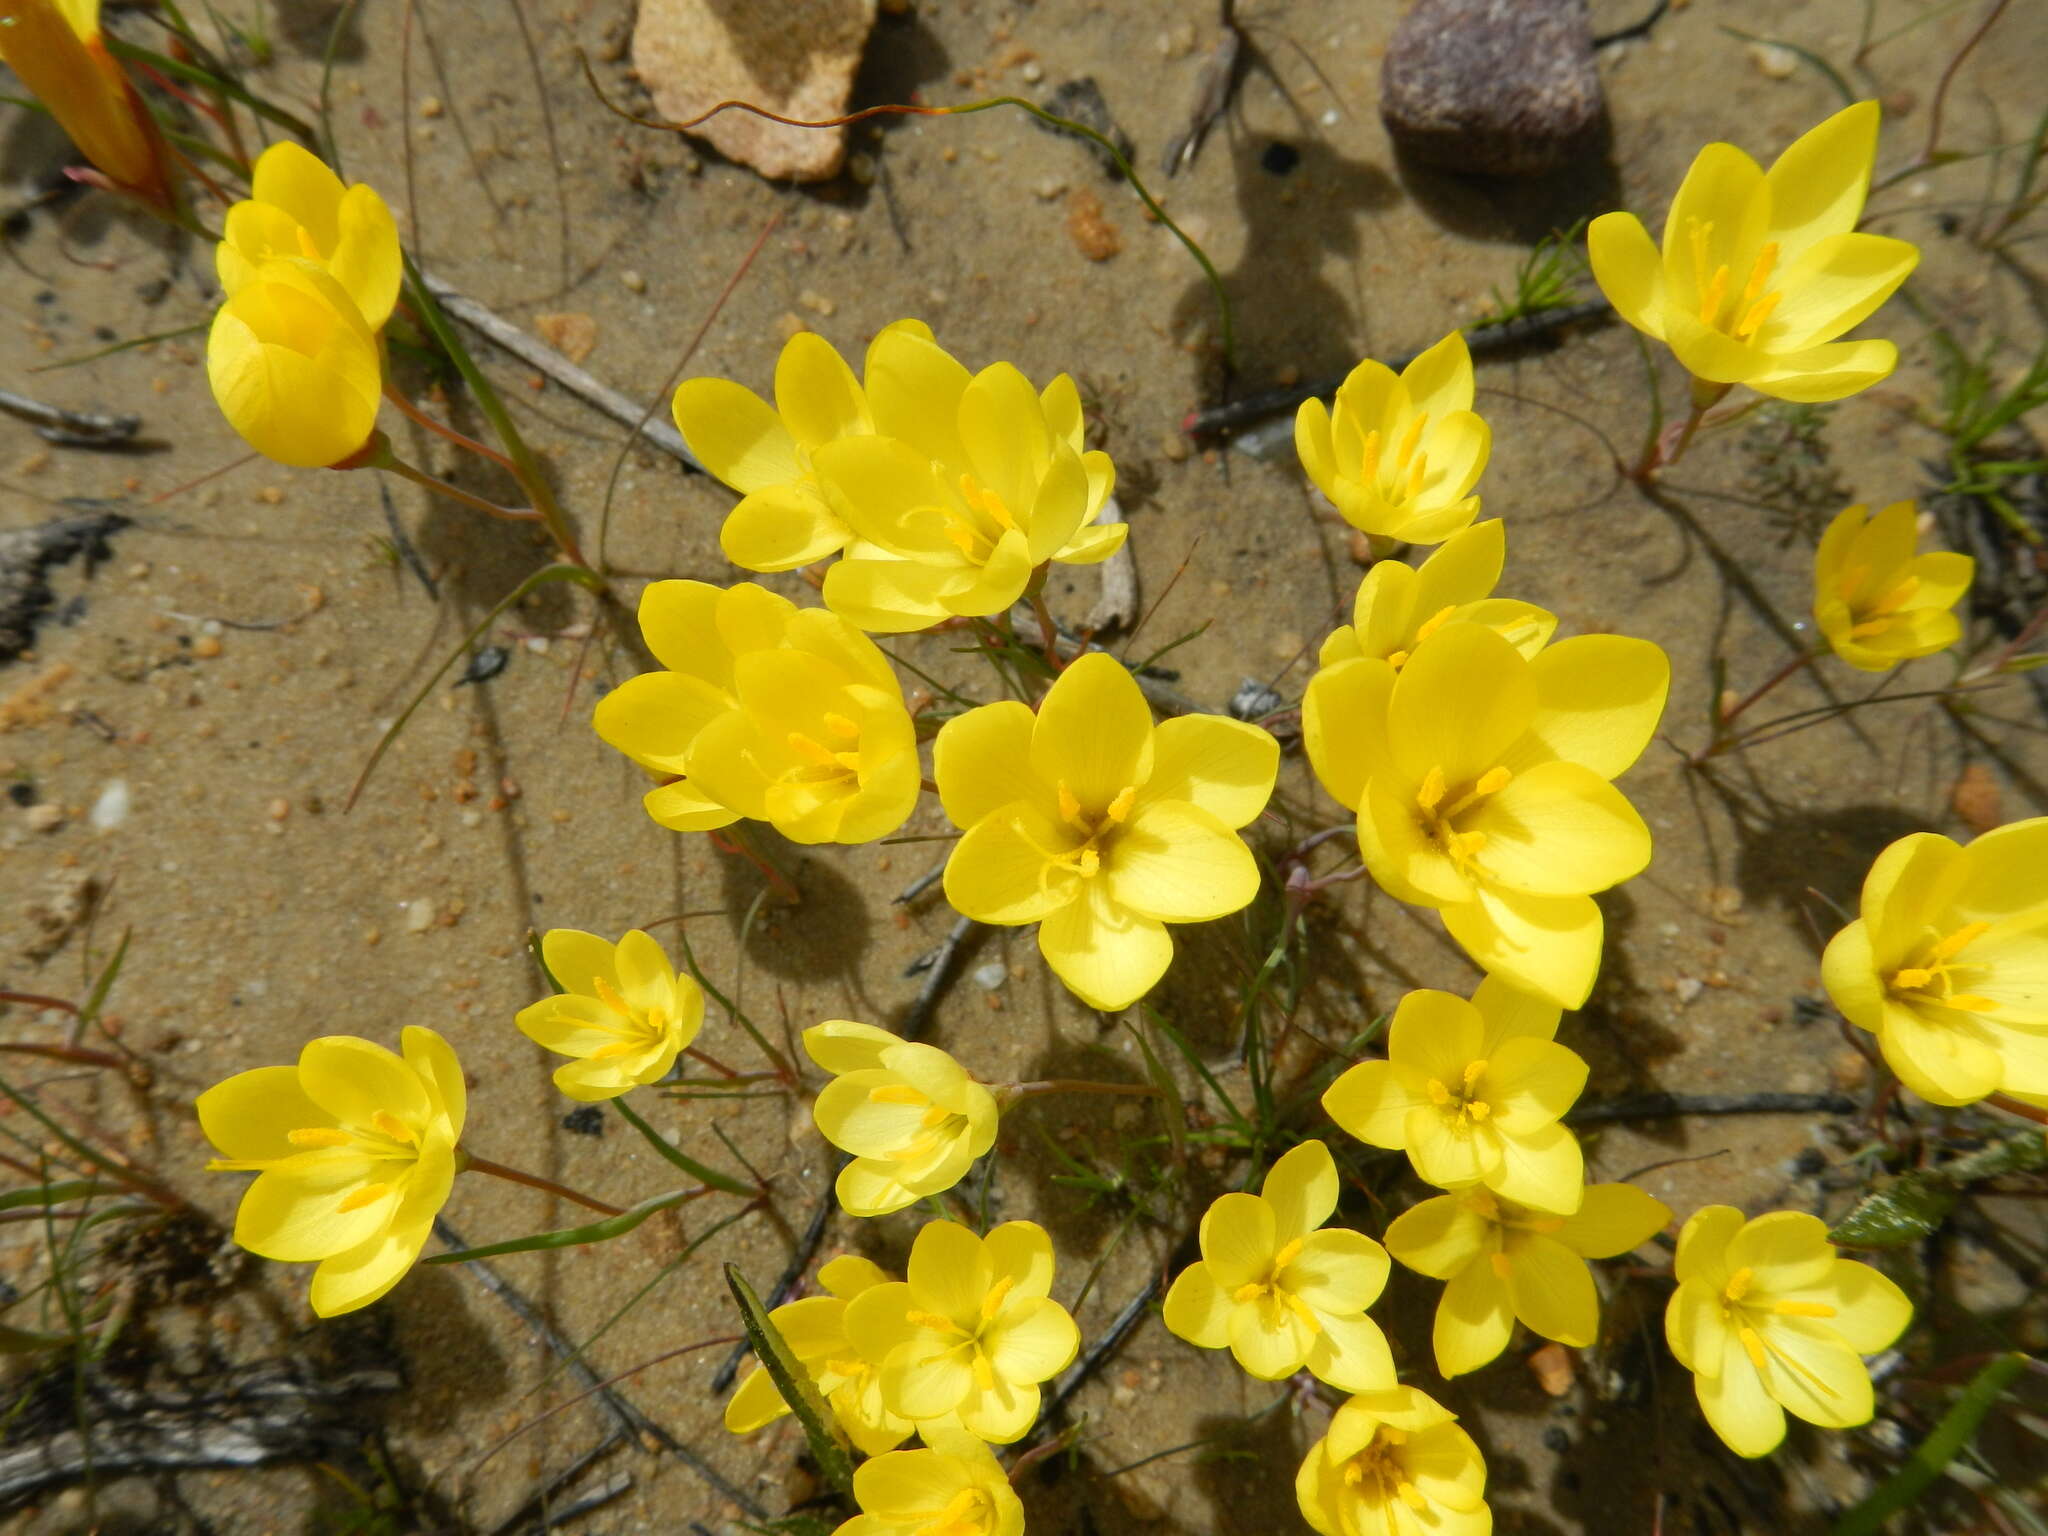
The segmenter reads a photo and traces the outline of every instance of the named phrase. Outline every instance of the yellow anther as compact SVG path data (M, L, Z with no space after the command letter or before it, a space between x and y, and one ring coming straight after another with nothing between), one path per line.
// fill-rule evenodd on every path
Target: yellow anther
M1094 846L1090 845L1079 849L1075 865L1077 872L1084 878L1093 878L1099 873L1101 861L1099 852Z
M1853 624L1850 631L1850 637L1854 639L1870 638L1887 632L1893 625L1895 621L1893 617L1878 617Z
M1975 1013L1994 1011L1999 1006L1994 999L1972 994L1955 994L1941 1000L1944 1006L1961 1011Z
M1414 644L1419 645L1455 616L1458 610L1457 604L1443 606L1417 629ZM1404 661L1407 653L1401 653Z
M646 1042L640 1039L619 1039L596 1049L590 1060L616 1058L640 1052L646 1048Z
M1489 1118L1491 1113L1491 1106L1483 1100L1470 1100L1463 1106L1465 1114L1474 1122L1482 1122Z
M822 767L837 767L837 758L834 752L805 733L793 731L787 734L787 744L792 752L815 766Z
M1291 1264L1299 1257L1305 1245L1305 1238L1298 1237L1291 1240L1278 1251L1273 1260L1273 1269L1276 1274Z
M1379 1439L1386 1445L1397 1447L1406 1444L1409 1437L1407 1432L1389 1425L1382 1425L1378 1432Z
M1343 1479L1347 1486L1356 1487L1363 1483L1366 1474L1366 1470L1360 1461L1355 1458L1345 1464L1343 1472Z
M342 1199L336 1208L339 1213L349 1213L363 1209L378 1202L393 1192L390 1185L382 1183L372 1183L360 1187Z
M935 1331L961 1334L965 1332L951 1318L939 1313L915 1309L911 1309L905 1313L906 1321L915 1327L923 1328Z
M1868 564L1857 564L1846 568L1838 579L1837 594L1844 603L1851 603L1865 581L1872 572Z
M1078 824L1082 822L1080 805L1077 798L1063 779L1057 783L1057 797L1059 813L1062 819L1070 823Z
M1713 328L1719 329L1719 316L1725 298L1729 275L1729 270L1726 264L1719 265L1703 290L1700 311L1701 322Z
M1989 930L1991 924L1984 921L1974 921L1960 927L1934 945L1929 957L1932 962L1939 963L1950 959Z
M1742 1267L1733 1272L1726 1283L1724 1290L1724 1299L1730 1303L1740 1303L1754 1284L1754 1270L1749 1267Z
M1933 981L1934 973L1930 969L1908 967L1900 969L1893 974L1892 983L1897 990L1913 991L1923 989Z
M294 1146L309 1148L329 1148L349 1145L353 1138L349 1133L337 1127L310 1127L288 1131L287 1140Z
M918 1106L926 1104L928 1100L923 1093L906 1083L889 1083L870 1089L868 1097L871 1102Z
M1466 1208L1488 1221L1499 1221L1502 1216L1500 1204L1492 1194L1482 1189L1475 1189L1466 1195L1464 1201Z
M1736 327L1734 334L1737 339L1748 340L1760 330L1780 302L1782 294L1774 291L1748 307Z
M1255 1301L1267 1291L1267 1286L1262 1282L1249 1282L1236 1288L1232 1294L1233 1301L1241 1304Z
M1439 1106L1447 1105L1451 1100L1451 1095L1445 1084L1440 1080L1432 1078L1427 1082L1427 1091L1433 1103Z
M1780 248L1776 241L1766 243L1761 247L1740 300L1740 306L1746 308L1755 304L1762 297L1774 270Z
M1398 454L1398 463L1405 467L1410 463L1422 438L1428 419L1428 412L1419 412L1410 422L1403 435Z
M1291 1292L1282 1290L1277 1293L1280 1298L1303 1324L1312 1335L1320 1334L1323 1330L1321 1320L1305 1300Z
M1546 1216L1532 1218L1516 1223L1521 1229L1540 1234L1550 1234L1562 1229L1567 1224L1563 1217Z
M1417 496L1422 489L1427 475L1428 463L1428 454L1424 452L1417 454L1411 463L1404 493L1411 498Z
M1446 790L1444 775L1440 767L1432 766L1416 792L1417 803L1424 812L1433 812L1442 801Z
M856 1358L833 1358L826 1362L826 1369L833 1374L856 1382L863 1379L869 1368L865 1362Z
M371 1118L371 1127L390 1139L410 1145L416 1140L413 1130L388 1111L378 1109Z
M1767 1363L1767 1354L1760 1336L1752 1327L1744 1326L1738 1330L1738 1337L1753 1366L1761 1371Z
M1498 765L1483 774L1474 786L1473 793L1475 797L1493 795L1505 788L1512 778L1512 771L1504 766Z
M1390 666L1393 670L1399 671L1408 659L1411 653L1406 650L1397 650L1389 655L1387 659Z
M1482 1058L1468 1062L1462 1072L1464 1091L1470 1095L1487 1070L1487 1060Z
M1692 216L1687 222L1687 232L1693 260L1695 284L1704 292L1708 285L1709 243L1713 226L1711 221L1704 221Z
M941 1105L933 1104L924 1111L920 1120L921 1128L928 1130L935 1129L947 1123L953 1116L951 1111Z
M1463 861L1469 859L1484 849L1488 840L1486 834L1477 830L1453 835L1449 840L1449 850L1454 860Z
M860 734L860 728L857 722L837 712L827 711L822 718L823 722L828 731L844 739L857 739Z
M1771 1310L1778 1315L1817 1318L1831 1318L1837 1316L1837 1308L1824 1303L1781 1300L1772 1304Z
M983 542L973 530L956 518L949 517L943 530L944 536L969 559L975 558L977 545Z
M1382 434L1376 429L1367 434L1362 448L1361 481L1376 486L1379 480Z
M1497 1277L1502 1280L1508 1280L1512 1273L1512 1264L1505 1252L1496 1250L1489 1257L1490 1266Z
M1120 825L1128 819L1135 800L1136 785L1123 788L1111 802L1105 814L1108 822L1114 825Z
M591 982L593 995L606 1007L619 1015L630 1016L631 1010L622 996L612 984L602 977L593 975Z
M997 1280L985 1295L981 1304L981 1312L984 1319L991 1319L996 1316L1005 1300L1015 1284L1015 1276L1006 1275Z
M1402 1480L1397 1485L1398 1495L1410 1509L1419 1513L1427 1509L1427 1501L1412 1482Z
M1904 576L1869 607L1868 612L1874 616L1893 615L1915 596L1920 586L1920 579L1915 576Z

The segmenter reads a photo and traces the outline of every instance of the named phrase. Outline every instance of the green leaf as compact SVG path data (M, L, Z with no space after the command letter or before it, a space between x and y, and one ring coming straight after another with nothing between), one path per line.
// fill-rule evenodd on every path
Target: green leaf
M2016 1352L1999 1355L1977 1372L1942 1419L1893 1475L1836 1523L1832 1536L1877 1536L1893 1517L1911 1509L1974 1436L1984 1417L2032 1360L2031 1356Z
M89 1199L111 1191L108 1187L87 1179L42 1184L0 1195L0 1211L29 1207L45 1207L56 1206L72 1200Z
M70 1345L75 1341L69 1335L56 1335L20 1329L0 1322L0 1355L19 1355Z
M656 1196L617 1215L584 1226L553 1231L430 1257L421 1262L428 1264L448 1264L518 1252L551 1250L605 1241L629 1232L653 1215L696 1197L702 1192L692 1187Z
M734 1176L722 1173L690 1158L671 1143L627 1105L622 1095L610 1101L619 1114L636 1130L657 1153L674 1166L711 1187L727 1193L757 1198L763 1192L754 1185Z
M1158 1095L1158 1101L1170 1144L1172 1160L1176 1166L1185 1166L1187 1133L1185 1110L1179 1086L1142 1031L1127 1021L1126 1025L1136 1039L1145 1062L1148 1076Z
M852 1461L842 1432L815 1384L778 1331L770 1315L736 1264L725 1264L726 1280L740 1311L746 1335L761 1364L803 1428L811 1453L827 1483L844 1499L852 1504Z
M2048 1145L2038 1131L2029 1130L1995 1142L1975 1152L1929 1168L1917 1169L1894 1178L1865 1197L1829 1234L1830 1241L1848 1247L1892 1247L1915 1241L1936 1230L1965 1189L1981 1180L2048 1167Z

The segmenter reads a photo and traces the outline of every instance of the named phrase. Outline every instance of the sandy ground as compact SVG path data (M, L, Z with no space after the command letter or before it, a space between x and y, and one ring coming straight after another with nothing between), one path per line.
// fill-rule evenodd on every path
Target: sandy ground
M902 909L888 899L936 857L922 845L786 852L806 899L742 929L759 877L639 813L639 776L586 728L592 696L642 664L556 587L490 627L512 664L485 684L434 688L351 812L342 803L380 733L485 610L546 558L528 533L389 487L440 597L390 562L376 481L248 463L205 392L196 335L31 379L27 368L207 318L208 255L87 207L34 222L12 247L0 372L59 403L142 411L151 451L124 458L53 449L0 422L0 528L42 521L62 497L119 498L135 521L97 572L59 576L65 618L0 676L1 697L64 669L41 712L0 733L0 772L67 814L51 831L0 805L0 986L75 998L125 929L133 937L107 1022L155 1071L147 1093L88 1076L50 1089L224 1221L238 1182L205 1174L190 1098L228 1072L289 1058L314 1033L442 1029L471 1073L475 1150L629 1201L666 1188L670 1172L613 1121L600 1138L568 1131L542 1055L509 1022L536 987L522 948L530 928L572 924L608 934L684 911L704 970L773 1031L835 1016L897 1019L919 985L903 972L951 926L937 893ZM571 311L595 320L594 372L651 399L758 237L778 220L689 365L765 388L786 329L809 324L852 353L889 320L922 315L960 357L1079 378L1118 464L1155 645L1214 620L1172 656L1183 691L1216 708L1248 674L1294 698L1358 578L1344 527L1316 514L1290 455L1189 453L1174 429L1210 372L1210 300L1188 259L1082 151L1013 114L899 122L855 137L880 177L793 191L607 114L583 85L577 49L602 56L626 24L619 0L529 7L562 173L553 177L535 82L508 9L423 0L405 98L397 4L371 4L345 35L333 99L350 172L385 190L424 265L518 320ZM1543 231L1616 204L1657 217L1698 145L1725 136L1766 158L1837 104L1815 72L1770 76L1723 27L1759 29L1845 62L1864 18L1861 3L1690 3L1603 57L1614 157L1538 187L1466 186L1397 166L1373 106L1393 6L1274 2L1247 17L1264 62L1169 206L1214 256L1235 298L1246 388L1422 346L1475 315ZM1862 1062L1795 1002L1817 994L1816 944L1880 847L1910 829L1960 831L1949 793L1967 762L1992 771L2009 818L2041 812L2039 738L2015 730L1968 742L1932 707L1901 703L1772 744L1710 782L1656 746L1625 783L1659 838L1656 863L1606 904L1610 934L1601 989L1561 1036L1593 1062L1592 1092L1864 1089ZM1739 687L1775 668L1809 594L1812 519L1922 493L1939 440L1914 420L1938 389L1926 323L1896 303L1870 328L1902 342L1898 376L1835 412L1823 436L1841 494L1817 497L1789 541L1739 433L1704 443L1672 480L1673 512L1616 483L1609 447L1640 441L1646 378L1630 333L1609 326L1480 371L1495 452L1481 491L1511 532L1507 591L1556 609L1565 633L1613 629L1664 644L1676 668L1667 731L1683 747L1700 741L1718 655ZM1717 1452L1654 1335L1660 1290L1610 1275L1608 1334L1563 1398L1545 1395L1515 1347L1489 1371L1445 1387L1426 1354L1434 1287L1398 1273L1379 1311L1413 1380L1462 1413L1485 1449L1501 1529L1545 1532L1805 1529L1865 1483L1859 1438L1798 1433L1777 1462L1744 1469ZM257 1266L248 1286L156 1315L156 1342L188 1371L294 1352L313 1334L406 1375L380 1429L398 1480L447 1528L490 1530L610 1428L587 1402L481 1457L573 1390L532 1336L468 1273L422 1271L364 1319L316 1326L297 1271ZM1292 1471L1313 1430L1267 1386L1173 1340L1153 1317L1080 1400L1087 1439L1027 1491L1037 1531L1293 1531ZM693 1262L665 1271L710 1210L600 1248L501 1260L500 1271L577 1340L652 1287L589 1354L606 1375L734 1328L711 1255L770 1282L831 1165L800 1103L649 1104L647 1111L708 1161L716 1122L776 1181L777 1216L742 1219ZM1186 110L1212 22L1176 3L955 3L882 20L856 98L950 102L1093 74L1149 169ZM645 577L733 578L714 541L728 495L652 452L498 357L490 364L592 545L615 468L605 553L628 600ZM1841 1210L1841 1162L1861 1133L1786 1115L1611 1127L1587 1142L1597 1177L1679 1159L1640 1181L1683 1213L1710 1201ZM986 1077L1138 1073L1130 1045L1052 984L1024 933L983 938L939 1009L933 1035ZM1925 243L1919 290L1971 346L2004 337L2003 373L2039 342L2038 282L1943 230L1983 196L1984 162L1913 175L1872 199L1871 227ZM1420 984L1466 989L1473 974L1433 922L1358 884L1315 909L1310 1009L1340 1036ZM1133 1121L1071 1101L1009 1122L992 1208L1053 1229L1068 1301L1119 1217L1053 1182L1041 1130L1111 1167ZM300 1468L104 1488L97 1529L305 1531L338 1484ZM626 1391L731 1486L776 1514L802 1491L790 1435L734 1441L705 1387L720 1346L650 1367ZM1956 80L1943 143L1970 149L2023 138L2038 107L2048 11L2019 5ZM1159 1004L1219 1066L1231 1060L1232 998L1251 940L1237 920L1188 931ZM632 1491L566 1529L613 1533L725 1527L739 1509L680 1458L621 1449ZM1872 53L1873 88L1890 104L1880 175L1920 154L1938 72L1976 19L1961 8ZM543 1196L466 1178L447 1216L473 1242L572 1221ZM1132 1227L1077 1316L1092 1337L1168 1252L1188 1213ZM281 3L269 89L310 101L328 5ZM2010 1305L2011 1274L1965 1242L1942 1320ZM103 893L95 920L38 963L25 957L50 903L88 879ZM1066 232L1069 196L1099 195L1122 253L1090 262ZM900 1262L914 1225L835 1223L825 1242ZM9 117L0 171L26 179L53 155L46 133ZM1280 791L1303 829L1340 820L1292 754ZM21 1531L87 1530L97 1517L74 1491L17 1518ZM0 1228L0 1274L27 1286L43 1261L31 1228ZM1252 1456L1182 1453L1108 1480L1103 1471L1219 1434ZM754 1048L715 1010L701 1045L748 1068ZM1051 585L1054 610L1076 620L1096 598L1088 574ZM133 800L120 825L96 832L87 812L118 781ZM0 1013L7 1039L56 1039L53 1018ZM422 463L452 462L386 412L396 442ZM957 675L943 640L921 639L902 654ZM1260 166L1276 140L1301 151L1288 176ZM1639 6L1599 0L1598 27L1626 25ZM1878 35L1921 8L1880 0ZM1803 680L1783 691L1788 710L1824 697ZM904 830L943 831L935 806Z

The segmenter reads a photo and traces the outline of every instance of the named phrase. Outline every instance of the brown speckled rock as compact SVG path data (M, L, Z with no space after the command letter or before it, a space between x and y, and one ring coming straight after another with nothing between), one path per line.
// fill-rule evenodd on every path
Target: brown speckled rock
M693 118L724 100L742 100L786 117L814 121L843 115L865 43L876 17L877 0L779 0L772 5L716 0L641 0L633 41L633 64L662 115L673 121ZM821 180L837 174L845 155L844 130L790 128L747 113L729 110L690 131L730 158L772 179Z
M1382 67L1380 114L1397 146L1413 160L1442 170L1508 177L1534 177L1554 171L1601 142L1605 112L1585 0L1420 0L1397 26Z

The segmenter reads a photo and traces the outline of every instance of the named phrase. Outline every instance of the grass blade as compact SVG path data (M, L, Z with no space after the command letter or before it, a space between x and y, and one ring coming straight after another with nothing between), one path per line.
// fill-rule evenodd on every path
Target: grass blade
M519 1252L551 1250L605 1241L631 1231L651 1216L700 1196L700 1189L688 1188L654 1197L618 1215L579 1227L557 1230L425 1258L424 1264L449 1264Z
M2033 1363L2030 1356L2015 1351L1998 1356L1978 1371L1936 1426L1891 1477L1835 1524L1832 1536L1877 1536L1893 1517L1915 1507L1920 1498L1974 1436L1983 1419L2020 1373Z
M740 1311L747 1338L777 1389L804 1429L811 1453L826 1481L842 1498L852 1503L852 1460L836 1422L813 1381L780 1334L764 1306L736 1264L724 1265L728 1284Z
M717 1171L689 1157L671 1143L627 1105L623 1096L611 1100L613 1107L646 1141L650 1147L671 1164L692 1177L721 1192L757 1198L763 1191L737 1177Z

